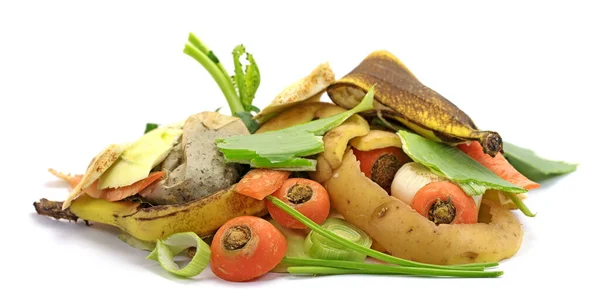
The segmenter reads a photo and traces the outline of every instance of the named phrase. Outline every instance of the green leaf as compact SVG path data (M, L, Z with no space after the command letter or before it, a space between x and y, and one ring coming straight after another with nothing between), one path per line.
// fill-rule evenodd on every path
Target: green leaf
M155 249L147 256L147 259L158 261L163 268L169 272L184 277L192 277L198 275L205 269L209 262L211 254L210 246L200 238L194 232L187 232L185 233L176 233L163 240L157 240ZM196 247L196 252L188 264L182 268L174 261L174 257L190 247Z
M246 94L245 76L243 71L243 67L241 63L240 58L246 51L244 45L239 45L234 48L233 53L234 71L234 75L232 78L236 87L238 91L238 95L242 104L246 111L246 105L247 101L244 101Z
M159 125L154 123L146 123L146 126L144 134L145 134L159 127Z
M246 58L249 63L246 67L244 76L245 80L245 90L244 95L241 99L246 108L247 112L252 110L252 103L255 97L257 91L260 84L260 72L252 54L248 53Z
M248 53L243 45L238 45L233 49L234 73L232 79L238 91L238 94L241 102L244 107L245 111L249 112L253 110L252 101L253 103L254 98L260 84L260 72L252 54ZM243 54L246 54L246 59L248 63L244 69L240 59Z
M494 189L512 193L523 193L527 191L504 180L471 158L459 149L450 145L430 140L411 132L404 130L399 130L397 134L401 137L403 151L416 162L425 166L435 173L455 182L470 196L482 194L488 189Z
M561 161L556 161L544 159L531 150L520 147L510 143L504 142L503 145L505 158L521 173L531 180L538 182L560 175L571 173L577 169L578 165Z
M373 100L374 88L372 87L359 104L355 108L333 116L275 131L241 136L233 136L216 140L217 147L224 155L225 161L252 165L253 167L276 168L285 168L289 170L315 170L315 164L314 160L298 158L318 154L324 150L322 135L326 132L340 125L351 116L357 113L368 110L373 109Z

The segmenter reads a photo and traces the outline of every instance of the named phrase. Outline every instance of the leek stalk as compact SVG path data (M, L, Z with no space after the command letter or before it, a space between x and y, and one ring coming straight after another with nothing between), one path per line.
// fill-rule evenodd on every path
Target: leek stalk
M177 233L170 236L163 240L157 240L155 249L147 256L147 259L158 261L162 268L173 274L184 277L192 277L198 275L205 269L209 262L211 254L210 246L205 242L196 234L192 232ZM174 257L190 247L196 247L196 251L189 263L182 268L174 261Z

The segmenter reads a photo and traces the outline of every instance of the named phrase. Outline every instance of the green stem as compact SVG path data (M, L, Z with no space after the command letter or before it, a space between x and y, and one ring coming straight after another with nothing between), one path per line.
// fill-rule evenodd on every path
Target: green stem
M420 271L425 270L434 270L439 271L458 270L472 272L483 272L484 267L474 266L470 266L458 269L443 269L428 267L422 267L402 266L382 264L374 264L354 261L340 260L322 259L299 257L286 257L282 260L285 263L292 266L314 266L331 267L351 269L372 270L383 270L391 268L390 270L401 270L393 268L400 267L405 268L404 270L417 272L415 275Z
M392 266L395 268L385 269L368 268L362 269L351 269L332 267L304 266L298 266L296 267L288 267L288 272L292 274L321 275L359 274L395 275L426 276L443 276L458 277L481 278L485 278L498 277L502 275L503 271L494 271L490 272L478 271L456 270L431 269L425 268L411 268L414 270L406 270L412 267ZM413 269L424 269L417 272Z
M220 61L214 53L196 36L192 33L190 33L188 37L188 42L198 49L201 52L209 57L209 59L215 63L220 70L222 74L229 78L229 75Z
M402 266L425 267L439 269L462 270L469 270L470 265L453 266L435 265L416 262L399 258L362 246L352 242L324 229L302 214L272 195L266 197L275 205L314 231L335 242L350 249L360 253L365 254L370 257L378 259L385 262ZM497 266L497 263L481 263L477 266L486 267Z
M529 209L525 204L516 194L508 192L505 192L505 195L509 197L511 200L523 214L529 217L534 217L537 215L533 213L529 210Z
M185 44L184 53L190 56L200 63L210 74L219 86L226 98L232 114L234 115L239 112L243 112L244 108L237 94L229 76L223 73L216 63L211 60L208 56L196 47L190 44Z

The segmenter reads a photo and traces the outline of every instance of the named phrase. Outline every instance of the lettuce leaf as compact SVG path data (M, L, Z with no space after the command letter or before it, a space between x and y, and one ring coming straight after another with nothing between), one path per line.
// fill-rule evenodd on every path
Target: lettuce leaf
M402 142L402 147L405 153L415 161L427 167L433 172L455 182L470 196L483 194L488 189L493 189L503 191L510 193L523 193L528 191L512 184L498 176L471 158L459 149L450 145L430 140L411 132L404 130L399 130L398 133Z
M510 143L504 142L503 145L505 158L521 173L531 180L538 182L557 176L570 173L577 169L578 165L561 161L557 161L549 160L539 157L536 153L531 150L520 147Z

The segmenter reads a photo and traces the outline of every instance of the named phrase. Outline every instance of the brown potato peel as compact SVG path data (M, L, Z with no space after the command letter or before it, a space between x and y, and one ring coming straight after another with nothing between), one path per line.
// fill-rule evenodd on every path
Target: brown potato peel
M333 176L324 184L329 193L332 207L347 220L362 229L394 256L425 263L448 265L453 264L488 262L496 262L513 256L519 249L522 241L523 231L517 218L510 210L494 205L489 206L491 217L490 223L441 225L437 226L401 201L388 195L383 189L366 177L359 169L359 163L350 149L344 156L342 165L334 171Z

